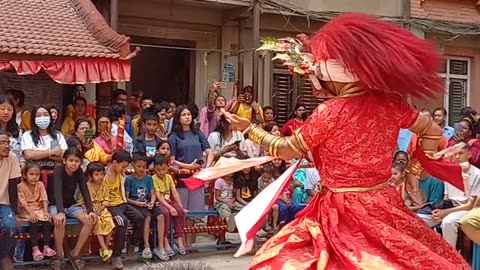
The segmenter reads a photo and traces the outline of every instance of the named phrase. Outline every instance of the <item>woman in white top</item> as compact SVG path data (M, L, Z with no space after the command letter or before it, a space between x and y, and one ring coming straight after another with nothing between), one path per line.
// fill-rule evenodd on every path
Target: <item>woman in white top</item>
M211 148L214 153L215 160L216 160L223 156L226 157L234 157L242 159L248 157L246 153L245 139L242 133L238 131L232 130L230 123L226 120L224 116L221 116L217 124L217 129L209 135L208 140Z
M60 132L55 129L49 110L44 105L34 106L32 110L31 125L32 129L24 133L21 144L22 148L22 152L26 160L35 161L47 160L61 162L63 153L67 148L64 136Z

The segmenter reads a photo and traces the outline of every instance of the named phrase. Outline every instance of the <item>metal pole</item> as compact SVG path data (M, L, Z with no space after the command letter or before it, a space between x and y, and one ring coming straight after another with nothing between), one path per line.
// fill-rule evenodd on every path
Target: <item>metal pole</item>
M118 31L118 0L111 0L110 7L110 26L113 30Z
M241 51L238 55L238 78L239 82L238 91L240 91L243 89L244 81L244 61L245 53L243 52L244 48L244 35L245 21L243 18L239 20L238 37L238 47L239 51ZM238 92L237 95L239 94Z
M253 0L254 1L253 16L253 48L256 48L260 46L260 2L257 0ZM255 50L253 51L252 68L252 83L254 100L258 101L258 75L259 53Z

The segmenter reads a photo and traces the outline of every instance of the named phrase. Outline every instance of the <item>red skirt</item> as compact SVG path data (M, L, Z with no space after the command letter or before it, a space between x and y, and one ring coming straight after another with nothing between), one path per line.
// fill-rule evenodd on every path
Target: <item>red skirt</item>
M325 269L332 270L375 269L436 270L440 269L451 270L471 269L467 262L435 232L405 206L401 197L392 186L381 190L363 193L333 193L329 191L318 195L303 212L298 215L296 220L287 225L261 248L253 258L250 269L275 270L316 270Z

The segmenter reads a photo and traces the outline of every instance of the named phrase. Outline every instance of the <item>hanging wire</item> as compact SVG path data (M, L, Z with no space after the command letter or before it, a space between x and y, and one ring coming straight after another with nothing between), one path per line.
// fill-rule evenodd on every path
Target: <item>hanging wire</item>
M242 53L254 51L255 49L232 50L213 49L201 48L184 47L176 46L155 45L153 44L133 43L130 43L130 45L135 46L142 47L155 48L168 49L181 50L192 51L213 52L218 52L237 53Z
M436 20L421 18L406 18L395 16L376 16L380 19L401 25L410 25L430 32L445 33L453 35L480 35L480 24L468 24L458 23L441 20ZM264 8L274 10L284 16L300 16L305 17L309 20L313 20L325 22L330 21L337 16L342 14L341 12L325 11L315 11L307 9L288 3L275 0L259 0L262 4ZM290 24L289 19L286 23Z

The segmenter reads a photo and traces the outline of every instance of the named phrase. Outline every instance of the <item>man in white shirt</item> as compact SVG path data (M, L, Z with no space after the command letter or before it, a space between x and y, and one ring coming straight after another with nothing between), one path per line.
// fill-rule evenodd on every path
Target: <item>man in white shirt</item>
M461 165L463 169L465 192L463 192L449 184L445 182L445 193L444 200L449 200L453 203L453 208L443 209L435 209L432 213L432 221L441 224L443 238L455 249L457 240L459 223L460 219L472 209L476 199L480 193L480 170L467 162L471 156L469 144L465 144L465 147L459 150L454 157L455 162Z

